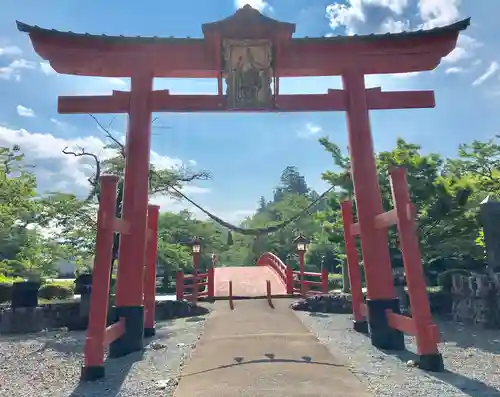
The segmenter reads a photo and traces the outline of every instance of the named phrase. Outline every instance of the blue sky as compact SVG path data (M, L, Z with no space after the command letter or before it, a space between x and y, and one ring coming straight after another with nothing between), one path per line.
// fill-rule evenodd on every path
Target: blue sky
M201 24L221 19L233 13L240 2L233 0L138 1L104 2L100 0L3 0L0 24L0 144L19 143L36 169L41 191L58 190L85 194L89 165L61 154L63 147L80 145L102 155L103 134L87 115L57 115L57 95L107 94L114 89L127 90L129 82L125 79L93 78L58 75L35 54L27 36L16 31L15 19L49 28L97 34L192 37L201 37ZM492 0L349 0L336 2L324 0L249 0L242 3L249 3L271 17L298 24L296 37L395 31L442 26L468 16L472 17L472 25L461 37L457 48L436 71L412 75L367 77L367 84L388 90L435 89L437 105L436 109L383 111L371 112L372 130L377 151L390 149L398 136L422 145L424 149L453 156L459 143L488 138L498 132L500 95L500 73L498 47L500 40L496 17L500 11L500 2ZM169 127L153 129L152 160L160 166L186 164L211 171L214 180L186 188L186 192L199 203L227 220L236 222L254 210L260 195L270 197L284 167L293 164L305 175L310 186L320 192L327 187L320 179L321 172L332 167L331 159L317 142L318 137L327 135L344 149L347 145L345 115L340 113L254 114L161 114L156 125ZM323 93L329 88L340 88L340 78L307 78L301 79L283 79L280 83L281 93ZM216 81L156 79L155 88L168 88L175 93L216 93ZM157 197L164 210L177 210L189 206ZM124 118L118 117L112 127L118 136L123 136ZM106 123L111 117L104 115L99 119Z

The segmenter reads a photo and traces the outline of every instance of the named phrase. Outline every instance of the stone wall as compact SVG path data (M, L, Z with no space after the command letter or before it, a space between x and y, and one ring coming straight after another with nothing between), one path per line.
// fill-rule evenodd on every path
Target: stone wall
M15 309L5 306L0 309L0 333L26 333L39 332L45 329L67 328L69 330L83 330L87 328L88 317L85 302L69 302L71 303L48 304L39 306L35 308L19 308ZM194 316L206 314L209 310L200 306L194 306L191 302L183 301L162 301L156 303L156 307L155 316L157 321L166 320L174 318ZM111 307L108 314L108 325L116 321L113 307Z
M451 294L444 291L429 294L429 301L432 313L437 316L459 322L470 323L489 328L500 328L500 273L496 273L493 277L482 274L466 277L460 274L452 274L452 289ZM291 305L292 309L314 312L337 313L352 313L351 295L347 294L332 294L328 295L319 295L298 300ZM402 313L411 315L408 305L408 297L403 287L398 287L397 292L400 299Z
M478 274L467 277L456 273L452 277L452 295L453 299L452 310L453 321L473 323L489 328L500 328L500 273L495 273L493 276Z

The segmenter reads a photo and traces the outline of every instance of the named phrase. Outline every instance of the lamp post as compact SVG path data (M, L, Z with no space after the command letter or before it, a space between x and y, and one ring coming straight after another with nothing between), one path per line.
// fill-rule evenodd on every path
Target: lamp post
M304 257L310 242L307 238L300 233L293 241L296 246L296 250L299 256L300 274L301 292L303 296L305 295L304 274L305 268Z
M199 258L201 251L201 242L199 238L195 236L191 242L191 244L193 259L193 263L194 275L197 276L198 274L198 270Z
M199 290L198 283L198 270L199 258L201 251L201 242L198 237L194 237L191 243L192 252L193 258L193 278L192 293L191 295L193 304L196 305Z

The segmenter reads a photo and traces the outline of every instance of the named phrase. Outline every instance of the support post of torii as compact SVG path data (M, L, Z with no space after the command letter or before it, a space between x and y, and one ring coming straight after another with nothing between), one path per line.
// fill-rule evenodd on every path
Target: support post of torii
M149 177L149 168L152 113L150 109L151 92L153 87L153 75L146 71L142 71L131 77L131 85L126 143L124 187L122 213L122 219L129 222L132 226L129 234L121 237L119 252L115 302L117 317L125 319L125 331L123 336L111 343L109 353L111 357L118 357L143 349L144 323L143 282L147 235L147 224Z
M376 229L375 224L375 217L384 212L378 179L369 116L369 110L363 73L356 70L352 70L343 74L342 79L344 88L348 94L347 113L348 133L352 178L354 186L355 198L367 287L367 302L369 330L372 343L375 347L391 350L404 350L404 336L402 332L389 326L385 310L390 308L394 313L399 313L399 303L394 289L388 239L386 230Z

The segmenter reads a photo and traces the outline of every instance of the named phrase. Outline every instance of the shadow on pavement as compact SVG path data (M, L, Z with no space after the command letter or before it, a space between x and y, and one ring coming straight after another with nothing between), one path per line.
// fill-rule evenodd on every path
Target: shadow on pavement
M270 363L268 364L277 363L286 363L309 364L322 365L336 367L344 367L340 364L334 364L326 362L321 362L313 361L312 357L306 356L302 356L300 360L298 359L288 359L276 358L274 353L266 353L265 356L266 358L254 360L245 361L244 357L234 357L234 363L223 365L202 371L186 374L183 375L183 378L210 372L222 369L230 368L235 366L244 365L255 364Z

